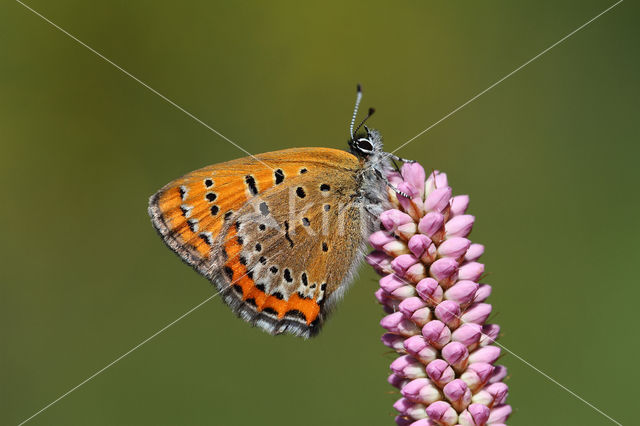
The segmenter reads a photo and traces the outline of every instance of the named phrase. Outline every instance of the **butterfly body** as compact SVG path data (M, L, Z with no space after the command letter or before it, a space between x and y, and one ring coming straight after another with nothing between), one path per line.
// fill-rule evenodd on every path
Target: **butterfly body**
M327 315L348 287L363 256L367 235L376 229L378 216L387 206L387 183L384 176L390 167L387 158L383 155L380 135L375 131L368 131L366 151L352 148L350 152L326 148L297 148L266 153L214 165L194 171L168 184L150 198L149 212L154 226L166 244L186 262L215 284L223 299L240 317L272 334L290 333L305 337L313 336L318 332Z

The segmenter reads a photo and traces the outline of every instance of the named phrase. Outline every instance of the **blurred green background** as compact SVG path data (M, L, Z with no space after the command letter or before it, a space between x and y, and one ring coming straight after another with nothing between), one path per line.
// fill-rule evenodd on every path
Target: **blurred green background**
M213 288L161 244L146 214L147 197L168 181L201 166L236 158L244 154L19 4L9 0L0 4L0 188L1 192L0 299L0 424L17 424L212 294ZM455 192L471 194L471 213L478 217L472 239L485 244L494 321L503 327L502 344L621 423L632 423L638 380L638 243L639 72L637 6L627 0L397 153L448 173ZM370 124L382 131L390 151L608 7L614 1L439 1L299 2L115 1L103 2L30 0L26 3L252 153L297 146L345 147L356 81L365 87L364 107L375 106L378 112ZM373 298L377 278L363 265L360 277L319 337L307 342L289 336L273 338L235 318L220 300L214 299L31 421L32 425L327 425L392 425L394 394L385 381L391 356L379 341L381 310ZM605 425L611 422L507 352L500 361L509 368L511 425Z

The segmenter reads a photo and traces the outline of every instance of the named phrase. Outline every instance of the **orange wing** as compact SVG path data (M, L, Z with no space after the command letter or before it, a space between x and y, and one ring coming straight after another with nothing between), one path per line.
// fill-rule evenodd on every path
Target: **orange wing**
M238 212L247 212L250 201L263 196L273 198L274 192L286 194L285 188L303 182L316 182L321 176L330 175L333 180L341 181L349 187L342 190L341 197L348 198L356 191L354 176L361 167L360 161L348 152L324 148L298 148L267 153L209 166L190 173L168 184L150 198L149 211L153 224L167 245L185 261L216 284L226 301L238 315L272 333L289 332L306 336L316 333L311 328L319 319L322 298L295 292L285 295L286 300L282 299L282 291L271 294L265 286L255 282L252 272L254 265L248 265L242 254L242 241L238 242ZM274 233L264 247L275 251L281 242L288 246L284 233ZM333 291L342 283L326 283ZM318 291L322 283L316 283ZM296 315L300 318L288 318Z

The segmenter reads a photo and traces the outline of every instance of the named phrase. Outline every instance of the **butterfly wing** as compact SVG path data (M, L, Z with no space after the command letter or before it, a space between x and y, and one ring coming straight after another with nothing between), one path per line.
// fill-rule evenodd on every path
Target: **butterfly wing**
M350 281L364 247L360 208L354 204L359 190L358 173L363 165L356 157L344 151L322 148L302 148L279 151L240 159L200 169L170 183L151 197L149 211L153 224L169 247L217 286L227 304L241 317L273 334L286 332L308 337L318 332L331 306L340 296Z

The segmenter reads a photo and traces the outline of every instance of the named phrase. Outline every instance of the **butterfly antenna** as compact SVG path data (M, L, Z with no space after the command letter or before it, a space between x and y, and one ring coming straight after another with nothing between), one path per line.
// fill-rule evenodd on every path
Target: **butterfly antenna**
M356 126L355 132L352 132L352 138L353 140L354 136L358 131L371 116L375 113L375 109L373 108L369 108L367 116L363 119L357 127Z
M350 133L352 140L354 136L354 126L362 96L362 92L360 83L357 86L357 94L353 115L350 124Z

